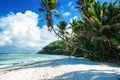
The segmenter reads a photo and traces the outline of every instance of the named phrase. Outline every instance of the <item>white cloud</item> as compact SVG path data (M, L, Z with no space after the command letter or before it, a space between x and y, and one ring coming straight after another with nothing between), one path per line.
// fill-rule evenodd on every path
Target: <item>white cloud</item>
M67 12L63 13L63 16L70 16L71 15L70 12Z
M70 2L69 1L68 6L71 6L72 4L72 2Z
M21 52L22 52L23 49L31 50L32 49L33 51L37 51L44 47L46 45L55 40L56 40L56 37L54 33L48 31L46 26L42 26L44 27L42 29L39 29L38 25L37 27L38 21L38 14L35 13L31 11L26 11L25 13L21 13L21 12L14 14L13 13L8 15L9 16L0 18L0 29L3 31L0 31L0 48L5 46L5 47L9 46L11 47L15 47L21 49L22 49Z
M74 6L72 2L69 2L68 4L68 8L69 7L73 10L78 10L76 9L75 8L75 4Z
M58 37L57 37L53 31L49 32L51 31L48 31L48 29L46 25L45 24L41 30L41 35L42 33L41 37L42 45L46 45L49 44L49 43L54 41L57 40Z
M71 6L72 11L73 10L78 10L74 8L76 7L75 6Z

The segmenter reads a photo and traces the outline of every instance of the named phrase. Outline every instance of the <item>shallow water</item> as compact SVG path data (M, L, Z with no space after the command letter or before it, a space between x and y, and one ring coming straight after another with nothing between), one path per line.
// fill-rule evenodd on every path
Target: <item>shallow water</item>
M25 64L33 63L33 62L46 60L53 59L58 59L66 56L56 55L52 55L38 54L0 54L0 71L6 70L13 67L18 66Z

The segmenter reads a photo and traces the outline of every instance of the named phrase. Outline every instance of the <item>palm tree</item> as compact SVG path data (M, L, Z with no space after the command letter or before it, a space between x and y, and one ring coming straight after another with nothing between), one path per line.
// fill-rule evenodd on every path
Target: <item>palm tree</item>
M47 24L48 29L52 29L51 28L53 25L52 18L52 14L53 12L56 16L58 12L57 13L57 9L56 11L55 8L57 4L57 0L42 0L41 7L40 9L39 7L39 11L42 12L46 12L46 16L45 14L46 18L45 16L46 22L46 26Z
M45 12L46 14L45 14L45 18L46 18L46 24L49 30L51 30L52 29L57 36L60 37L62 40L65 41L66 43L69 44L69 46L75 47L75 48L79 48L81 51L90 52L93 53L93 51L89 51L89 50L84 49L82 47L79 47L73 44L73 43L71 43L68 41L62 36L58 32L57 33L53 26L52 13L53 13L58 16L57 12L58 13L57 10L54 9L56 8L57 5L57 2L58 2L57 0L42 0L41 8L39 8L39 10L40 12ZM63 32L62 29L64 30L64 28L59 27L61 28L61 32ZM66 26L66 24L64 24L65 26L63 26L64 27ZM64 23L64 22L63 22ZM62 24L63 25L63 24ZM63 34L63 33L62 34Z
M55 16L60 17L57 10L55 9L57 5L58 1L59 0L42 0L41 7L39 9L40 12L45 12L46 13L45 16L46 20L46 24L48 28L49 31L53 30L55 34L63 40L64 40L64 38L56 32L56 31L53 26L52 14L53 12Z
M70 27L68 27L72 29L72 34L75 33L79 32L80 26L79 27L77 19L72 19L72 22L70 23Z
M95 0L78 0L77 3L79 6L75 8L78 8L79 9L81 14L82 14L83 21L85 25L83 28L85 28L82 32L85 30L89 33L95 34L94 37L95 40L99 39L99 41L103 42L102 44L106 50L105 52L110 55L110 58L116 58L116 55L115 54L119 53L120 49L118 51L118 45L120 45L120 31L119 33L120 29L120 9L119 0L117 0L114 2L112 3L111 1L109 4L106 2L102 4L101 4ZM92 39L91 35L88 35L90 39L91 37ZM101 47L101 51L99 52L103 51ZM86 37L85 35L84 37ZM92 43L91 41L90 43ZM91 2L92 1L94 2Z
M67 23L64 21L60 21L58 25L57 24L58 28L57 31L58 29L58 34L62 36L65 40L67 39L67 35L69 35L68 31L67 30Z

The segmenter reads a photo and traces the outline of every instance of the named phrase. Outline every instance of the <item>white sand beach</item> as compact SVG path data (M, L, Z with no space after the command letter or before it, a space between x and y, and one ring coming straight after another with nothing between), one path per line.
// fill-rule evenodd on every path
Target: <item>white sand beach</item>
M25 65L25 66L20 68L8 71L2 72L0 74L0 80L120 80L120 67L115 67L117 66L111 63L95 62L80 58L75 58L65 57L67 58L56 59L48 60L37 62L33 64L29 65Z

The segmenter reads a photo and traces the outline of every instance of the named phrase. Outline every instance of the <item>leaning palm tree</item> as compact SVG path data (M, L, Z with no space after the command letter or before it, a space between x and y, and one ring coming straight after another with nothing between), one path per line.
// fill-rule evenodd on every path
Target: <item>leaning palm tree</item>
M39 8L40 13L41 11L47 13L45 14L46 20L46 24L49 30L53 30L56 35L60 38L71 46L76 47L83 51L88 52L92 52L94 51L90 51L77 46L76 46L73 44L69 42L57 32L56 31L53 26L52 14L53 12L56 16L60 16L56 13L58 13L56 9L55 11L56 6L58 2L58 0L41 0L42 2L42 6L43 7Z
M49 31L53 30L57 36L61 38L63 41L64 39L64 38L56 32L56 31L53 26L52 14L52 12L55 16L60 17L57 10L55 9L57 5L58 1L59 0L42 0L41 7L39 9L40 12L45 12L45 16L46 24L47 26Z
M40 5L43 7L39 8L40 13L42 11L46 12L46 18L45 16L46 20L46 24L48 28L52 28L50 27L53 26L52 20L52 16L51 15L53 11L56 15L57 13L57 11L55 9L57 2L57 0L42 0L42 4Z
M85 28L86 31L90 33L91 34L87 36L91 39L90 44L92 44L93 38L95 42L94 44L95 46L96 42L100 42L101 40L102 44L98 46L104 46L101 49L99 48L97 50L97 47L98 45L93 49L96 49L96 52L99 49L99 52L96 53L103 53L108 55L109 53L109 58L118 59L120 59L120 58L116 58L119 57L115 55L119 55L116 53L119 53L120 49L116 48L119 46L120 42L120 32L119 34L120 28L120 9L119 0L116 0L116 1L112 3L113 2L108 3L106 2L102 4L101 4L95 0L77 0L77 4L80 6L75 7L79 9L81 14L82 14L82 16L85 26L82 28ZM87 46L88 48L84 47L87 49L91 50L93 48L89 47L88 46L90 46L86 44ZM84 40L85 38L86 36L84 36ZM83 31L84 30L80 31L83 32ZM85 43L84 41L83 45ZM92 50L94 51L95 51L95 50Z

